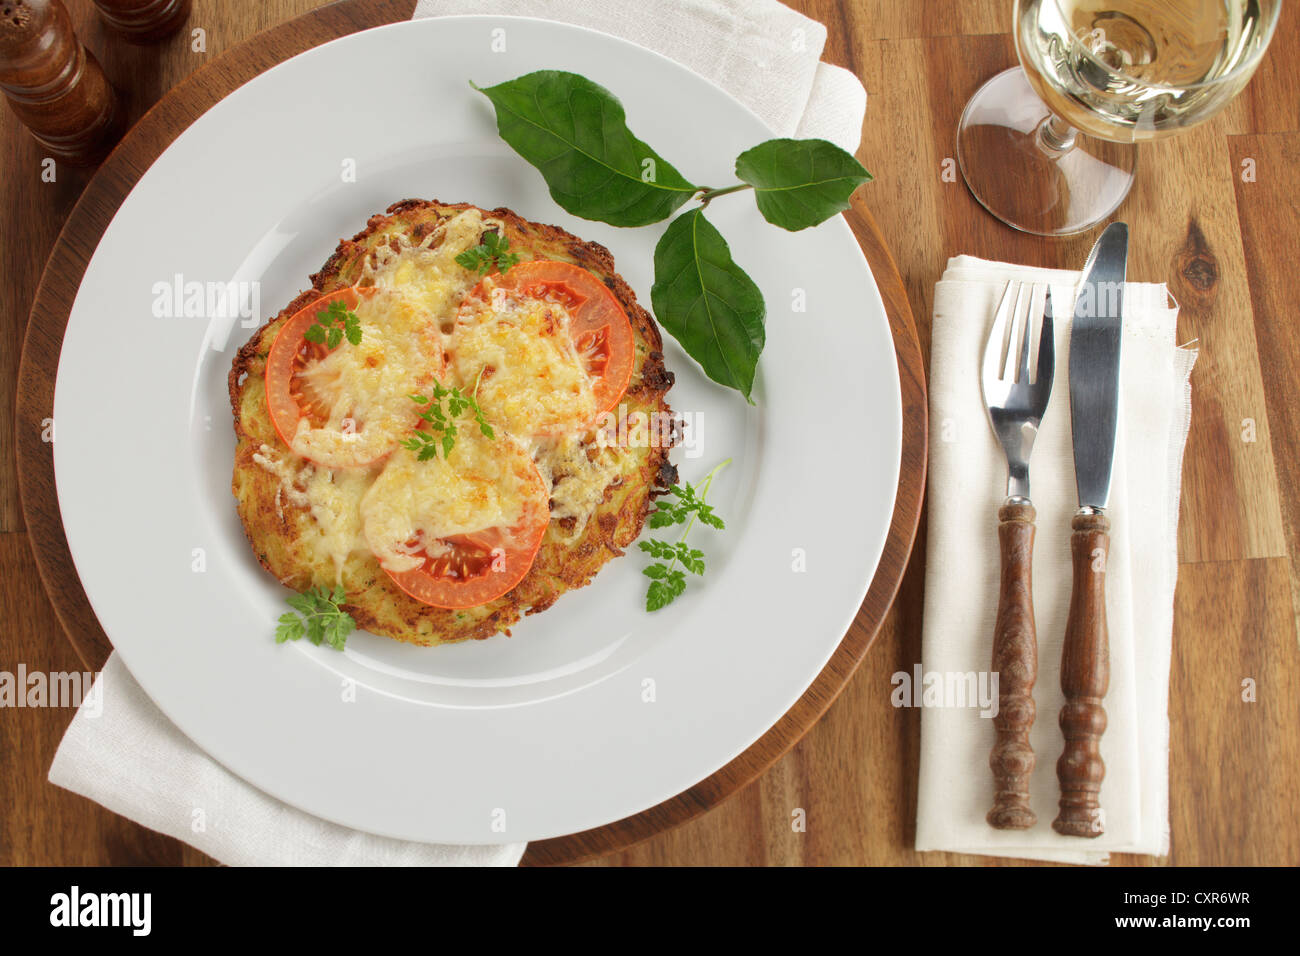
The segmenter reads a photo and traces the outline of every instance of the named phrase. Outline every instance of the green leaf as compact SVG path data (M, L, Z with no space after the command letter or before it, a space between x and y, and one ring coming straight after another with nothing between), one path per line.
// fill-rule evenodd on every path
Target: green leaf
M638 548L654 557L668 559L673 559L676 553L672 544L654 539L648 539L638 543Z
M851 154L825 140L774 139L764 142L741 154L736 160L735 173L743 181L753 186L758 207L767 221L790 231L796 231L816 225L849 207L849 199L856 188L872 179L871 175Z
M316 646L324 642L338 650L344 649L347 636L356 626L353 618L340 607L346 600L346 591L340 586L335 586L331 591L323 587L309 589L301 594L293 595L287 598L287 603L298 613L288 612L280 616L275 635L276 643L300 640L304 637Z
M652 580L647 591L646 611L655 611L669 604L684 592L686 585L684 573L680 571L670 571L662 579Z
M486 263L481 251L483 246L479 246L463 251L454 257L454 261L465 269L481 274L486 270Z
M676 556L678 560L686 570L698 575L704 574L705 566L703 552L697 549L689 548L685 542L679 542L676 547Z
M325 344L325 328L318 324L312 324L304 332L304 338L309 342L316 344Z
M553 199L570 214L619 226L639 226L664 220L699 190L628 129L622 104L610 91L578 74L544 69L479 91L493 102L500 136L543 175Z
M701 522L706 525L720 530L725 528L725 524L723 520L714 513L712 506L702 505L698 511L698 517Z
M759 288L733 260L726 242L699 209L682 214L670 224L655 249L655 280L651 292L653 308L662 326L673 335L713 381L739 390L752 405L751 393L757 361L765 342L765 304Z
M656 510L649 515L649 527L653 529L661 528L681 523L685 520L685 515L680 515L674 510L665 508L662 504L659 504Z
M355 626L350 617L345 615L328 619L325 625L324 641L337 650L343 650L347 636Z
M295 614L291 612L286 612L279 619L275 637L277 643L300 639L303 635L303 627L302 620Z

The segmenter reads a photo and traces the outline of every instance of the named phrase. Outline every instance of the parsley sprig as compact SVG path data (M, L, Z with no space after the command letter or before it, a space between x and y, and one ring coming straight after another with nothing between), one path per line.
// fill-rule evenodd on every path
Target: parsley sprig
M685 524L685 528L677 541L671 542L658 539L649 539L638 543L639 549L659 560L643 569L643 574L651 579L646 596L646 611L655 611L668 605L683 593L686 587L686 572L702 576L706 570L703 551L689 546L686 540L696 520L710 527L721 530L725 528L724 521L705 500L713 479L731 460L727 459L715 467L702 481L698 490L690 483L672 487L665 493L676 501L659 500L649 516L649 526L653 529Z
M327 308L316 313L316 322L305 330L304 337L307 341L317 344L325 345L330 349L336 348L345 337L349 343L355 346L360 344L362 337L359 317L341 301L335 300L330 303Z
M499 273L504 274L521 260L521 255L508 252L509 246L508 238L495 231L488 231L482 236L480 244L457 255L454 260L466 269L476 272L480 276L487 274L495 267Z
M276 631L276 643L295 641L305 637L314 645L325 643L337 650L343 650L348 635L356 628L354 619L340 608L347 598L344 589L337 586L331 591L323 587L312 588L303 593L289 597L286 601L294 610L281 615Z
M454 446L458 430L455 420L467 410L472 410L474 419L483 435L490 439L495 439L494 430L485 418L474 396L464 394L459 387L444 387L435 378L432 398L416 394L407 397L425 408L418 416L430 427L416 430L411 437L400 442L402 446L415 453L419 462L435 458L440 447L445 460Z

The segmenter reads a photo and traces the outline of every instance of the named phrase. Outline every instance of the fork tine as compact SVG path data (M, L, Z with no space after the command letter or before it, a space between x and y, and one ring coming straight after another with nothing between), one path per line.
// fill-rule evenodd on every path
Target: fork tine
M1019 366L1016 381L1027 384L1030 382L1029 373L1029 364L1033 343L1034 324L1033 307L1037 289L1035 285L1030 285L1026 306L1022 317L1023 327L1019 357Z
M1039 342L1038 360L1035 380L1035 384L1051 383L1054 376L1054 326L1051 290L1049 285L1047 291L1044 306L1041 332Z
M1013 301L1012 294L1015 283L1009 279L995 314L994 323L990 330L984 354L983 367L983 376L986 383L1000 380L1002 376L1004 350L1008 327L1008 320L1012 312Z
M1005 358L1003 380L1013 384L1017 379L1016 371L1020 364L1020 356L1026 337L1029 309L1021 307L1025 292L1025 284L1018 284L1014 305L1008 325L1008 335ZM1030 288L1030 298L1032 301L1032 288Z

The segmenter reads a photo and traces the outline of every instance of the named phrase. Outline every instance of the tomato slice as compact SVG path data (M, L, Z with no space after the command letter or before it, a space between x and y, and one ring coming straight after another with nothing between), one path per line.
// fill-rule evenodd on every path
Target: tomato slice
M464 298L458 318L457 334L476 323L490 319L495 310L509 304L545 303L560 306L567 315L567 330L580 363L590 381L594 406L577 421L568 413L545 408L555 383L547 380L501 383L517 396L520 391L534 390L532 416L527 427L503 417L522 434L538 435L555 434L589 425L599 416L617 406L629 384L635 360L635 340L630 319L610 290L591 272L571 263L549 260L538 260L519 263L503 274L488 275ZM465 368L461 355L455 357L465 381L479 381L478 373ZM487 383L498 370L490 364L482 366L482 379ZM484 406L490 417L494 410Z
M269 414L279 438L298 455L330 468L364 467L384 458L418 421L418 410L407 395L443 372L441 337L433 317L422 316L414 305L370 287L347 287L316 298L288 319L277 334L266 360L265 381ZM342 302L349 310L362 310L363 337L359 346L344 341L334 349L306 340L305 333L333 302ZM317 373L328 370L327 359L335 362L336 379L329 395L315 383ZM404 375L392 376L389 363L401 363Z
M549 491L532 458L515 441L500 433L494 441L475 435L464 429L449 457L419 463L409 451L397 451L371 489L376 496L376 520L372 520L363 501L363 518L366 536L386 573L405 593L425 604L442 608L467 608L482 605L508 592L524 578L534 561L549 523ZM451 516L450 499L478 500L487 486L509 489L511 496L519 500L518 516L509 527L499 525L446 534L393 532L395 527L412 528L466 520L463 516ZM396 489L408 492L401 500L408 511L396 525L390 524ZM386 555L409 565L412 558L419 564L401 571L385 566ZM427 468L444 470L437 481L426 486L420 472ZM494 457L496 468L476 468L484 453ZM477 456L466 446L478 444ZM470 460L457 462L458 454Z

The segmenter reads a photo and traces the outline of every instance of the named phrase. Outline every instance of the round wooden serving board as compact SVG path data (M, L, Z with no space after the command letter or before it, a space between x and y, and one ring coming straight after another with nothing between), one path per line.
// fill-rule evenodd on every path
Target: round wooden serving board
M267 31L234 48L172 89L126 136L92 178L67 221L46 265L29 319L19 373L16 439L22 504L29 535L48 595L73 645L87 667L99 671L113 648L86 599L67 546L56 496L51 445L42 439L42 422L52 416L55 381L63 335L75 295L92 254L121 202L165 148L207 109L258 74L303 51L347 34L411 17L413 0L349 0L325 6ZM523 862L538 864L570 863L616 852L705 812L760 776L814 725L847 683L872 642L893 601L910 554L920 514L927 458L927 402L922 355L903 283L875 223L859 199L846 215L870 264L885 303L893 335L902 390L903 434L900 480L890 529L878 569L862 606L835 654L800 700L756 743L706 780L647 811L602 827L530 845Z

